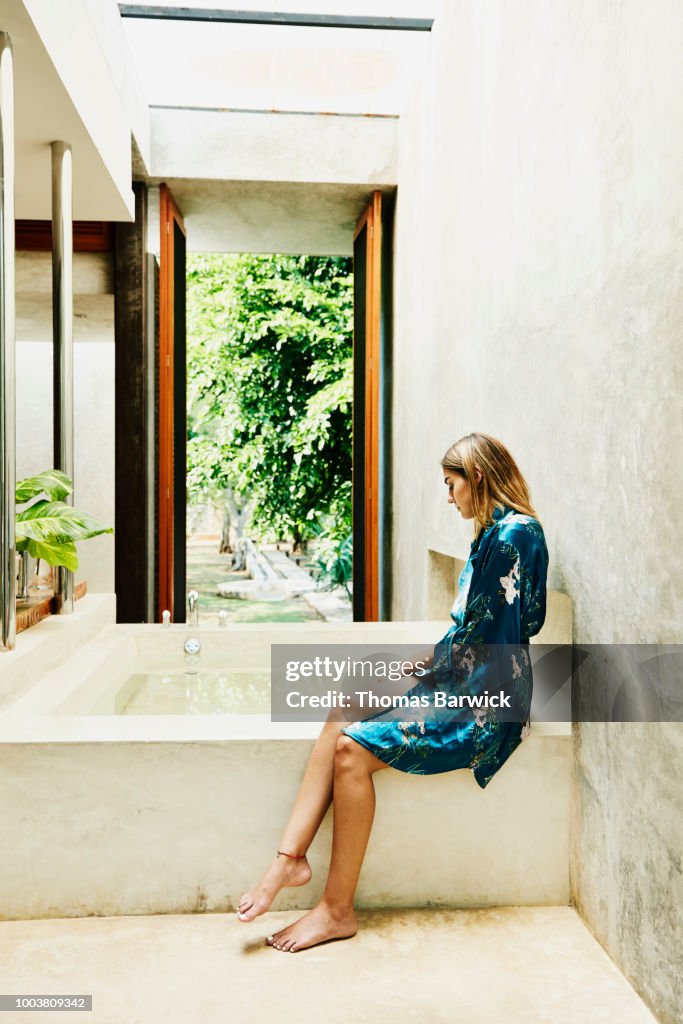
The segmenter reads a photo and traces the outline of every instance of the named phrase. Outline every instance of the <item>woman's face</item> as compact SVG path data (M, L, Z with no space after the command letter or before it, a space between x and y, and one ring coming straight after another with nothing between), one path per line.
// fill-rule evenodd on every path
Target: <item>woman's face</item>
M444 470L444 479L448 489L448 503L455 505L464 519L469 519L473 518L473 514L470 483L459 473L449 469ZM476 468L475 472L477 483L483 477L480 469Z

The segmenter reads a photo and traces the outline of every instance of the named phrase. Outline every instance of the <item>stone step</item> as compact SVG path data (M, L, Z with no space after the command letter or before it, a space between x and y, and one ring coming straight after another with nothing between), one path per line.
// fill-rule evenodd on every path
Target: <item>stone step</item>
M287 556L285 552L273 549L262 549L261 556L266 560L281 579L285 581L293 592L300 592L316 590L317 582L308 572Z

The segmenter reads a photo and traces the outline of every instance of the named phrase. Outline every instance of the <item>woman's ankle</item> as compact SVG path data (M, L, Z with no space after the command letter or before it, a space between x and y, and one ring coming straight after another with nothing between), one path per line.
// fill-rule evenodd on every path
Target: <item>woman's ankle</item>
M276 852L276 859L294 864L301 863L307 859L307 852L300 847L292 845L283 844L283 848L279 848Z
M331 897L323 893L320 902L333 919L344 919L350 916L355 916L353 900L351 902L345 901L341 901L337 898Z

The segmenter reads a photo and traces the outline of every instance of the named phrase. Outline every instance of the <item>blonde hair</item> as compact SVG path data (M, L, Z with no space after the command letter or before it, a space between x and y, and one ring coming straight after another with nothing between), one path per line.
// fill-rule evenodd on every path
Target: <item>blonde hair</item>
M469 481L474 519L478 525L475 531L475 538L493 522L492 515L494 508L504 504L523 514L530 515L540 521L532 504L528 487L511 453L501 441L487 434L478 432L463 436L447 450L441 461L442 468L457 472ZM475 467L482 471L482 480L477 485Z

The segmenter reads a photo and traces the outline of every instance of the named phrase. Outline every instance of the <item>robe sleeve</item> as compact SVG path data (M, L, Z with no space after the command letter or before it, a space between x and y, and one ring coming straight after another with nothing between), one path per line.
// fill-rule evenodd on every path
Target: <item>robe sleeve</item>
M536 535L524 528L512 527L495 537L481 553L481 569L474 575L467 595L464 613L435 647L433 673L453 671L453 657L457 650L473 644L517 645L539 631L545 619L548 555L543 534Z
M441 679L449 680L454 669L461 673L459 649L471 644L519 644L521 636L521 621L519 577L521 558L517 546L509 541L497 538L481 553L482 563L481 571L473 579L467 596L464 616L460 622L453 625L434 648L434 659L431 669L424 675L431 677L428 681L434 685Z
M524 571L522 545L513 537L495 538L484 553L482 567L467 596L466 609L462 622L453 626L449 632L451 643L477 644L519 644L522 636L521 576Z

